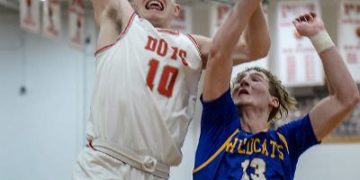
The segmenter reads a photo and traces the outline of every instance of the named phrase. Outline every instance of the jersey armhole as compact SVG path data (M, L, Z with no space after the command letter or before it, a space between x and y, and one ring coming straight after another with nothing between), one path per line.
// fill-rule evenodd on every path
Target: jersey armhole
M186 34L186 35L194 45L196 48L199 56L202 62L202 54L200 50L200 47L195 38L190 34Z
M116 44L119 40L123 38L129 30L132 24L133 20L136 15L136 14L137 13L133 12L128 21L126 26L125 27L117 37L115 41L115 42L112 43L108 45L106 45L100 48L95 51L95 56L96 56L101 53L105 51L107 49L111 47Z

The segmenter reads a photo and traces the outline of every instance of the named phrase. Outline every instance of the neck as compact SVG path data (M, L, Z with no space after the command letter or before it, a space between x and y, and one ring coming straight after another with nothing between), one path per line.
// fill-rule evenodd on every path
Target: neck
M151 22L154 27L164 29L170 29L170 24L164 23L155 22Z
M241 110L238 112L241 112L241 118L240 122L241 126L241 129L247 132L249 132L253 134L259 133L259 132L267 130L268 126L267 125L269 114L266 109L259 108L255 108L250 106L241 106L239 110Z

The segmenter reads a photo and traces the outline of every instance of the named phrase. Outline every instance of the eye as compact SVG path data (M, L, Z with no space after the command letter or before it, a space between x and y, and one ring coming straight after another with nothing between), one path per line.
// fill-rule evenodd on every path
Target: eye
M253 76L252 81L258 82L262 80L258 77L254 77Z

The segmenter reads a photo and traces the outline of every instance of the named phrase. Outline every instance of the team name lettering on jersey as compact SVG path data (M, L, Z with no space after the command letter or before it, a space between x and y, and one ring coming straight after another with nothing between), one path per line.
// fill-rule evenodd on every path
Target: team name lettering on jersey
M272 158L277 158L281 160L284 160L284 154L286 150L283 145L273 140L262 139L256 138L246 139L242 139L234 138L232 141L227 144L226 148L226 152L229 153L236 153L245 155L260 154L261 154L268 157L269 156Z
M165 57L168 53L169 49L169 46L167 42L163 39L159 39L149 36L148 35L148 40L146 44L145 49L155 53L161 57ZM177 47L171 47L172 52L171 53L171 59L176 61L177 60L179 59L182 64L186 66L188 66L187 59L186 61L187 54L188 53L184 50Z

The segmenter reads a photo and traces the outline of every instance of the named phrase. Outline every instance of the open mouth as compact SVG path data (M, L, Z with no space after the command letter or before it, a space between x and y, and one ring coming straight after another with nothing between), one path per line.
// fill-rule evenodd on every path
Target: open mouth
M245 89L241 89L240 91L239 89L238 95L246 94L249 95L250 93Z
M147 2L145 7L146 7L147 10L151 10L162 11L164 10L164 5L161 1L157 0L152 0L148 2Z

